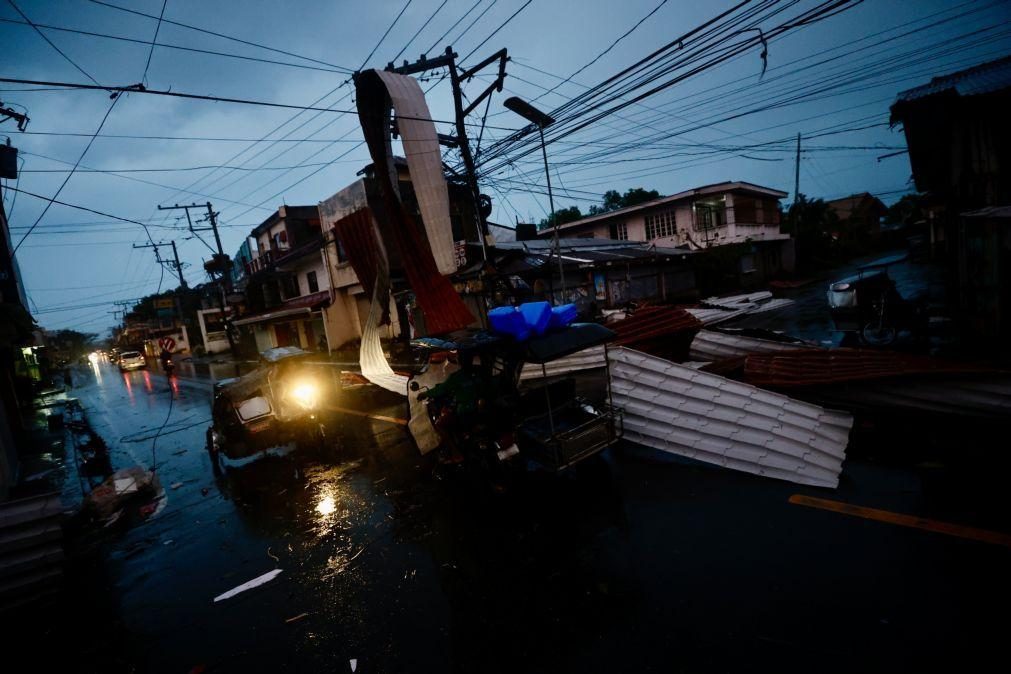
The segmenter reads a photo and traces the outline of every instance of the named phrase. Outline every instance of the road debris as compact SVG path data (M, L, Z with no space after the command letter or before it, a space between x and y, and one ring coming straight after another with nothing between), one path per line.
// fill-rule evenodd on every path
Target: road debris
M233 597L245 591L262 585L276 578L282 571L282 569L275 569L244 583L214 598L212 602L219 602Z
M121 509L126 502L135 498L155 496L160 490L157 477L154 473L139 466L133 466L116 472L94 489L85 499L85 508L94 512L101 518L107 518L116 511Z

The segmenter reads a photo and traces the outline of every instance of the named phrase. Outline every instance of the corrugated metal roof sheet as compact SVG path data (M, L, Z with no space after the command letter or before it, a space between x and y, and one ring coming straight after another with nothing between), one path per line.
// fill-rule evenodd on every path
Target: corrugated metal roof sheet
M757 338L743 335L727 334L719 331L703 329L697 334L692 342L689 352L690 359L702 361L714 361L754 354L775 353L787 351L794 351L800 348L814 348L801 343Z
M696 332L702 327L702 323L683 308L671 306L642 307L625 319L612 323L608 326L617 334L617 338L611 342L616 346L628 346L663 357L678 360L687 359L688 348Z
M600 368L606 366L605 353L605 348L602 344L583 350L562 358L541 365L532 363L525 363L521 371L520 380L527 380L558 375L590 369Z
M625 438L654 448L732 469L809 485L834 488L837 484L853 419L848 413L830 410L630 349L618 348L609 350L614 403L623 409Z
M982 368L925 357L892 352L849 349L828 350L799 350L773 354L746 356L743 375L746 382L759 386L778 388L816 385L917 375L984 372Z
M1011 87L1011 55L1006 57L943 76L934 77L929 83L901 92L897 97L897 102L908 102L951 91L960 96L970 96L990 93Z

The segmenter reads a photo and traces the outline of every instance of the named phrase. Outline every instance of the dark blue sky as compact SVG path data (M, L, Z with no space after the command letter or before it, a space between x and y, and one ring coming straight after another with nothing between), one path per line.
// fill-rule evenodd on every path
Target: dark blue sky
M891 203L910 187L907 157L877 158L905 144L900 130L887 128L888 106L898 92L931 79L1011 52L1011 3L1004 1L867 0L853 9L769 43L768 72L762 78L758 50L702 73L550 147L557 206L579 205L585 211L604 190L643 186L667 194L722 180L743 180L793 192L794 162L785 144L768 153L741 147L844 129L860 129L811 139L801 162L801 192L826 199L869 190ZM205 280L201 264L209 249L180 230L174 216L155 210L158 204L212 201L221 214L224 247L232 254L248 231L281 204L314 204L347 185L368 160L355 115L293 111L131 94L116 103L101 134L238 139L287 138L313 142L255 143L242 140L164 140L99 137L58 199L156 225L150 232L156 240L176 239L191 284ZM322 61L324 65L163 23L158 42L315 67L292 67L155 47L146 77L149 88L292 103L354 109L346 74L330 68L358 69L405 4L405 0L363 2L247 0L210 2L167 0L164 17ZM54 204L18 254L27 287L44 328L75 327L102 333L114 323L110 306L84 306L140 296L176 285L167 272L162 278L151 251L131 248L148 240L139 227ZM583 66L658 5L661 0L635 0L626 2L535 0L472 56L471 61L506 46L512 58L505 94L534 99ZM19 188L51 196L67 175L60 172L76 161L89 139L41 132L93 134L112 103L103 91L30 91L31 87L0 82L0 101L26 107L32 119L28 134L18 134L9 122L0 127L20 150L24 163ZM536 103L548 111L730 6L731 2L670 0L602 59ZM460 55L467 54L524 4L525 0L483 0L447 38L436 40L478 0L448 0L400 58L413 58L435 44L432 55L451 43ZM147 45L45 29L46 36L100 84L130 85L141 80L150 49ZM150 41L157 21L81 0L14 0L35 23ZM88 80L27 25L1 22L2 77L77 82ZM485 186L495 201L494 221L543 219L548 200L509 180L543 184L543 170L535 154ZM381 67L396 55L443 1L413 0L366 66ZM863 72L866 78L784 106L713 125L715 119L785 99L792 86L826 84ZM46 202L4 191L16 242L35 220ZM609 157L606 162L584 163L587 152L685 128L693 131ZM452 108L449 87L443 82L428 95L434 118L450 119ZM489 125L517 129L521 122L501 106L504 95L493 98ZM109 0L157 16L163 0ZM187 169L112 175L83 169ZM0 0L0 19L22 20L7 0ZM467 92L477 96L484 82L475 78ZM222 164L247 170L195 169ZM506 132L487 130L484 144Z

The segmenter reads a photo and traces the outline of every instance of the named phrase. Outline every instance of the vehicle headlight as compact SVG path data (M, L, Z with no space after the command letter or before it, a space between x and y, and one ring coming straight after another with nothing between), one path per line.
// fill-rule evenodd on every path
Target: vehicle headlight
M318 393L317 387L314 382L303 381L295 384L289 391L290 396L302 407L306 410L316 408Z
M838 292L846 291L851 289L851 285L848 283L835 283L831 285L831 290Z

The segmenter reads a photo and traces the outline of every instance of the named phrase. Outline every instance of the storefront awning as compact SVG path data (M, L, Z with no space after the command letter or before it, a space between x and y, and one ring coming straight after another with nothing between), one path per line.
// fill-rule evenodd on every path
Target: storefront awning
M321 291L290 300L265 312L243 317L233 321L232 325L239 326L268 322L281 319L310 315L330 303L329 291Z

